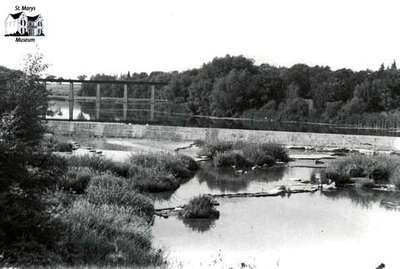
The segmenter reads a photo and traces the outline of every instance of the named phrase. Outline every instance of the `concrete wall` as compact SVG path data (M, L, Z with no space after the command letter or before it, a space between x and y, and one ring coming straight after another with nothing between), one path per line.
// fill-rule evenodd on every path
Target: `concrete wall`
M84 122L54 121L47 122L49 127L56 135L100 137L139 138L166 140L191 141L198 139L209 141L221 140L224 141L235 141L239 140L253 142L264 142L273 141L281 144L299 146L325 146L355 148L372 148L386 150L393 150L400 149L400 137L369 136L314 133L294 132L268 131L229 129L207 128L183 127L169 126L143 125L116 123Z

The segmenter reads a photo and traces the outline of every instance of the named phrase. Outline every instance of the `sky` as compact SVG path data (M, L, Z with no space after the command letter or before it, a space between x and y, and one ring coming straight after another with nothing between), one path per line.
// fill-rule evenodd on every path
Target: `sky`
M39 13L43 16L45 37L36 37L34 43L23 43L15 42L15 37L4 37L4 23L0 23L0 65L12 68L21 68L25 55L38 50L44 54L46 62L50 64L48 73L67 78L74 78L81 74L92 75L98 73L119 74L128 72L177 71L198 67L218 56L231 55L242 55L254 59L256 64L267 63L279 66L290 66L297 63L304 63L310 65L329 65L332 69L351 68L355 70L378 69L381 63L390 64L395 60L400 63L400 19L399 12L400 4L393 0L250 0L245 1L229 0L96 0L70 0L66 1L44 0L0 0L0 20L4 21L9 13L14 13L17 5L35 6L36 10L26 15L35 15Z

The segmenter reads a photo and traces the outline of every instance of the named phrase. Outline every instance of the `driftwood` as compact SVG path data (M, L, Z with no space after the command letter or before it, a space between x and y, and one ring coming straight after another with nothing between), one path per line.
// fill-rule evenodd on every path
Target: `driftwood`
M239 193L235 193L213 194L206 194L204 195L213 198L213 204L217 207L220 203L214 199L219 198L238 198L243 197L241 198L260 197L272 197L281 196L289 194L304 193L312 193L317 191L321 187L317 185L302 184L297 185L289 186L281 186L266 192L246 193L247 192ZM170 216L176 216L185 209L185 205L180 206L155 209L155 215L166 218Z

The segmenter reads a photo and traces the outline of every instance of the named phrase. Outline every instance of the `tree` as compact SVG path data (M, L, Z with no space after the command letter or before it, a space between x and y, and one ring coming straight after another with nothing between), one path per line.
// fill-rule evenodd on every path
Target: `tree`
M45 131L44 118L47 108L47 93L45 87L36 80L47 65L42 64L42 56L37 54L28 56L25 73L9 71L0 75L7 78L0 86L1 94L0 151L0 248L3 253L0 265L17 263L22 264L46 263L56 248L55 244L59 230L58 225L50 216L50 205L46 195L48 191L55 188L59 177L64 173L65 165L62 160L52 155L42 143L42 137Z

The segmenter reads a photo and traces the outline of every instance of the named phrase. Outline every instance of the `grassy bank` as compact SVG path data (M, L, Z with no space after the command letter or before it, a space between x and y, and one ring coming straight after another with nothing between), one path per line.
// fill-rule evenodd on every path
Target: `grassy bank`
M326 170L326 178L327 178L333 181L338 185L348 184L353 182L352 178L361 177L372 179L372 183L368 183L371 188L376 184L392 184L399 188L400 188L400 157L390 155L388 156L384 155L368 156L357 154L346 157L336 160L330 163Z
M286 149L281 145L273 143L264 143L224 142L216 142L212 143L204 143L200 152L199 155L208 157L213 160L214 166L218 168L229 167L233 167L239 169L246 169L254 166L265 167L269 167L274 165L278 162L288 162L290 159Z
M186 156L160 153L158 154L147 154L133 155L125 162L115 162L109 159L93 155L73 156L65 157L66 172L59 181L58 186L59 191L50 196L55 205L53 216L62 231L59 241L58 263L70 266L84 266L88 265L105 266L164 266L165 259L162 251L152 248L151 224L154 217L154 202L147 196L147 192L156 192L176 189L185 180L193 176L198 167L196 162Z

